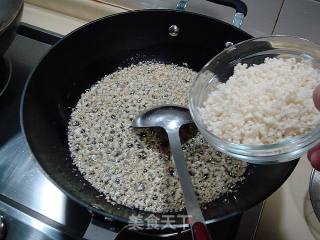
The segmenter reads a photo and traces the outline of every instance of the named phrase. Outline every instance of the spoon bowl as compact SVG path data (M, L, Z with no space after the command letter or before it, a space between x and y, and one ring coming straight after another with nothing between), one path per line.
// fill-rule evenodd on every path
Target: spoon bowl
M132 127L160 127L166 130L169 129L174 129L179 128L183 125L193 123L189 110L187 108L176 105L163 105L145 111L140 114L137 118L133 120Z
M163 105L148 110L142 113L133 121L132 126L137 128L161 127L166 131L169 139L170 149L176 168L183 193L185 206L191 222L191 228L193 239L200 240L211 240L211 237L206 226L204 218L201 211L200 206L193 188L192 182L188 170L185 157L182 150L179 132L181 126L188 124L193 122L192 118L188 109L184 107L175 105Z

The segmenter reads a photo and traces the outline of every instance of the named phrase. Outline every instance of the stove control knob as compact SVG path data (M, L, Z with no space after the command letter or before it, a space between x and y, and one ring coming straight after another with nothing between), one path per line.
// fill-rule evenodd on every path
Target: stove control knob
M4 217L0 215L0 240L1 240L5 239L6 233L6 226Z

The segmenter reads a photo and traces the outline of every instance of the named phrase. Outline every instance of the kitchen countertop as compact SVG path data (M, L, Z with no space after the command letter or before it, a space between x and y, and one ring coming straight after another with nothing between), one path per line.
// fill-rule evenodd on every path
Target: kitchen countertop
M320 239L315 237L318 233L319 223L312 214L312 210L309 201L308 190L309 176L312 170L305 156L299 163L296 169L290 177L279 190L266 200L263 212L257 232L256 239L261 240L271 239L296 240L307 240ZM282 26L291 22L283 19L284 13L279 14L280 10L283 6L281 1L266 1L266 4L262 4L262 1L254 0L248 0L249 12L248 16L242 28L255 36L259 36L271 34L275 29L278 34L282 33L293 32L292 28L285 28L275 25L278 17ZM25 4L22 21L64 35L88 22L79 18L68 16L64 14L29 4ZM190 4L190 8L194 7L198 11L207 14L214 12L216 17L226 21L231 22L233 13L232 10L220 6L216 9L212 6L213 9L201 8L198 2L194 1L194 3ZM117 9L113 7L108 13L125 11L121 8ZM170 7L174 6L172 1L162 2ZM313 221L313 228L308 225L308 221ZM230 12L226 15L220 11L225 11ZM254 2L259 2L259 4L254 5ZM133 0L133 3L138 1ZM141 1L145 3L148 1Z
M33 25L64 35L81 26L87 22L87 21L77 18L69 16L50 10L42 8L32 5L25 3L22 17L22 21L27 23Z

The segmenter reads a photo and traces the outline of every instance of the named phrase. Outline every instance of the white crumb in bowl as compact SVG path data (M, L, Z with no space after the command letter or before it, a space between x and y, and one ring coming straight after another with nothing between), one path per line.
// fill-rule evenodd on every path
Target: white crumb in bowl
M107 201L146 211L161 212L180 211L183 207L183 201L182 192L175 169L168 152L163 151L163 146L156 131L149 129L135 129L131 127L132 121L140 112L157 105L170 104L187 105L189 91L197 73L183 66L150 62L142 63L118 70L111 74L106 76L82 95L71 115L68 128L68 141L74 165L78 168L84 177L92 186L105 195ZM247 164L243 162L227 157L215 151L204 142L203 137L199 134L186 142L183 147L194 186L202 204L209 202L228 192L238 182L242 180Z
M227 82L219 84L208 96L200 110L201 117L209 132L226 141L238 144L248 144L253 145L272 144L280 142L289 138L308 133L312 130L319 124L320 115L314 106L312 96L314 88L320 83L320 71L313 67L310 60L306 60L298 61L294 58L283 59L281 58L266 58L264 63L257 65L250 66L240 63L235 66L233 75L229 78Z

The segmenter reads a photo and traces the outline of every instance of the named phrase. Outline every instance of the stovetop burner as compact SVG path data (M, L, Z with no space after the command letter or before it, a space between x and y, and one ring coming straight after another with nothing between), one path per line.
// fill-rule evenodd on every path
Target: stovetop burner
M12 71L12 67L11 60L5 55L1 57L0 58L0 96L3 94L7 87L11 78Z
M109 239L116 234L109 231L111 226L107 219L102 219L93 218L90 212L70 199L64 194L51 182L46 177L26 145L20 126L20 119L19 114L22 91L29 74L47 51L61 36L23 23L18 30L18 35L8 50L7 55L12 63L12 70L11 79L4 93L0 98L0 217L0 239L75 239L88 239L92 240ZM208 228L213 234L215 240L231 240L253 239L261 211L261 204L249 210L220 222L209 224ZM148 236L130 231L124 231L118 239L163 239L163 236ZM165 239L191 239L190 231L178 234Z

